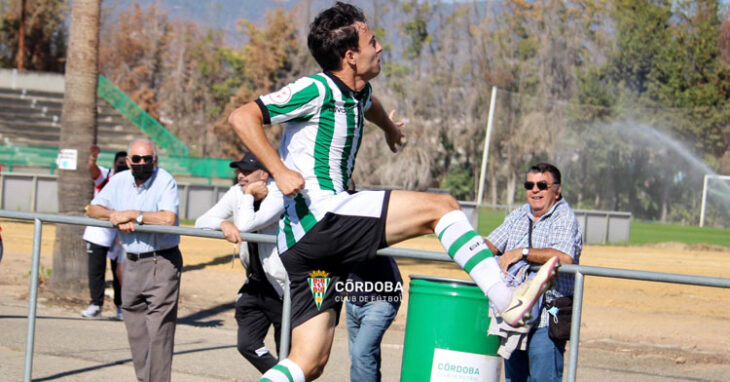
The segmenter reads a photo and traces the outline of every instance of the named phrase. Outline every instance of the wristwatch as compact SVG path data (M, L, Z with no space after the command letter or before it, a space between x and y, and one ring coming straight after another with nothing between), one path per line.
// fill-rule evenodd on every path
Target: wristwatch
M140 225L144 224L143 223L143 213L144 212L140 211L136 219L136 222Z
M526 247L522 249L522 260L527 261L528 261L527 258L529 254L529 248Z

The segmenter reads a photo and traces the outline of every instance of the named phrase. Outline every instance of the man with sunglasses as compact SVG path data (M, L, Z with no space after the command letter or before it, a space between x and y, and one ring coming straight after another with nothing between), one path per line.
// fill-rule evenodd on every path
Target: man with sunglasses
M519 267L528 263L541 264L556 256L562 264L578 263L582 247L582 230L574 213L566 201L562 198L561 177L560 171L553 165L546 163L538 163L528 169L524 185L526 192L527 203L509 214L501 225L489 235L486 242L492 252L500 256L498 261L501 268L506 272L512 266ZM563 357L566 340L553 340L548 334L548 323L551 317L544 305L558 298L572 296L573 292L573 279L571 275L559 274L553 287L545 293L540 315L528 334L527 350L515 350L505 362L505 374L507 382L533 381L562 381Z
M182 262L182 257L178 247L180 235L170 234L136 232L138 225L149 224L177 226L179 199L176 181L167 171L157 167L157 155L155 143L147 139L138 139L129 144L127 162L130 171L122 172L111 178L108 184L93 199L87 211L87 216L110 221L119 229L121 242L127 257L124 263L124 282L122 286L122 308L137 379L141 381L170 381Z
M235 304L235 316L238 326L237 347L240 354L263 373L278 363L278 359L265 346L263 341L270 326L274 325L274 333L277 349L280 342L283 288L285 287L286 272L274 244L243 242L239 231L249 232L254 231L259 233L272 235L276 234L278 218L283 210L283 197L264 166L250 153L246 153L241 160L230 163L230 167L235 168L235 183L214 206L198 218L195 223L195 228L212 229L220 229L228 241L237 244L241 243L240 258L246 270L247 279L238 292Z

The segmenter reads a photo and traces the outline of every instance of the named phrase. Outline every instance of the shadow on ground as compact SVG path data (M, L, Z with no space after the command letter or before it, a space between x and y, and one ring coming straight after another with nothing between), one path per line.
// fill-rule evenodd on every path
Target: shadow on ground
M207 318L234 309L234 302L228 303L222 304L206 309L182 317L178 317L177 323L183 325L188 325L198 327L215 327L223 325L223 320L219 319L215 319L204 321Z

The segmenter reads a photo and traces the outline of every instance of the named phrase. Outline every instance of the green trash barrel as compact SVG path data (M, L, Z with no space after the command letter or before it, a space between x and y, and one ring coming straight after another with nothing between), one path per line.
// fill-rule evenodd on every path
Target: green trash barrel
M426 276L410 275L410 288L401 375L401 382L498 381L502 360L497 354L500 342L497 336L487 336L490 319L488 313L489 308L488 299L474 283L469 281Z

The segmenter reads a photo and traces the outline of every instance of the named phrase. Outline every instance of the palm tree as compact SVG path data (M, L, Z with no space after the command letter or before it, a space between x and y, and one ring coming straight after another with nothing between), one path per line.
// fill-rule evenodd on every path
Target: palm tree
M96 140L96 102L98 74L98 52L100 9L100 0L73 0L65 76L65 93L62 111L60 145L59 149L72 149L78 151L76 170L58 170L58 200L59 212L64 215L82 216L87 205L93 195L93 190L86 165L89 154L89 148ZM50 281L56 290L68 290L77 289L85 284L87 269L87 257L82 238L83 226L57 225L54 247L53 270Z

